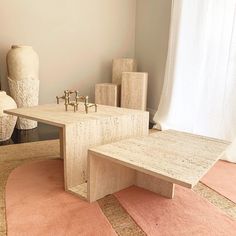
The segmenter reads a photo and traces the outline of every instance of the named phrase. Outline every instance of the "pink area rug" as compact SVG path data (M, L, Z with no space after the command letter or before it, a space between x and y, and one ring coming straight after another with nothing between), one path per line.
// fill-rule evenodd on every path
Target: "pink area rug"
M96 235L101 236L111 236L116 234L100 209L97 203L90 204L68 193L64 192L63 185L63 162L59 160L49 160L51 161L36 162L24 165L14 170L11 174L8 180L6 190L6 203L8 232L8 236L14 236L18 235L23 236L66 236L76 236L80 235L85 236L92 236Z
M236 203L236 164L231 163L224 161L218 161L209 172L205 175L201 181L203 183L227 198Z
M176 186L176 191L174 199L167 199L145 190L137 187L132 187L115 194L118 199L123 206L129 213L139 226L150 236L236 236L236 221L232 220L221 212L214 206L189 189L185 189L181 187Z

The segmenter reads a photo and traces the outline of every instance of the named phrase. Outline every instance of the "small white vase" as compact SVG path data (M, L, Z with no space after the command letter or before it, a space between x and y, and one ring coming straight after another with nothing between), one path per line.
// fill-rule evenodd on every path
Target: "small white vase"
M17 106L14 100L3 91L0 91L0 141L5 141L10 139L12 135L14 128L16 124L17 117L10 115L5 114L3 111L9 109L13 109L17 108Z
M39 59L37 54L31 46L26 46L14 45L8 53L7 56L8 78L8 82L11 96L13 97L17 104L18 108L25 107L29 107L38 105L39 89ZM37 122L23 118L19 118L17 122L17 129L32 129L37 127Z

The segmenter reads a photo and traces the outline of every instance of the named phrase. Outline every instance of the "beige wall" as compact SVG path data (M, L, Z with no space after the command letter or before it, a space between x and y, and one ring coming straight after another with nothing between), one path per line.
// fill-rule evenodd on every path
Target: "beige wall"
M84 94L89 94L93 100L94 88L94 84L98 82L107 82L111 80L111 62L112 58L121 57L133 57L135 44L135 18L136 0L72 0L68 1L64 0L0 0L0 72L3 88L6 88L6 69L5 58L8 50L12 44L21 44L32 45L34 49L38 52L40 59L40 103L47 103L55 101L55 96L62 94L63 90L77 88Z
M136 57L138 61L139 69L141 71L148 72L149 74L148 104L148 107L151 113L153 113L157 110L161 94L163 83L167 53L168 45L169 33L169 29L171 10L171 0L137 0L136 23Z

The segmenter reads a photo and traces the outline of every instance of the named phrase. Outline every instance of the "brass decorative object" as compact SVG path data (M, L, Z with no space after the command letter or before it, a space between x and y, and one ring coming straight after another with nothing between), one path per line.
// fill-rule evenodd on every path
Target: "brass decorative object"
M79 95L79 91L77 90L71 91L73 90L65 90L64 93L64 95L60 97L58 96L56 96L57 102L58 105L60 102L60 100L64 100L65 110L68 111L68 107L71 106L74 108L74 112L78 111L78 107L80 102L83 102L84 104L86 113L88 113L88 109L92 107L96 108L95 109L95 112L97 112L97 104L89 103L89 97L87 96L83 96ZM71 95L75 94L74 100L71 100Z

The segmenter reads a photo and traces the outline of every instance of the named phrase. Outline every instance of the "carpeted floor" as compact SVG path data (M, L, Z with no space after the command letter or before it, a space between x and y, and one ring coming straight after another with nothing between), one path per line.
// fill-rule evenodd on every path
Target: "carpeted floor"
M6 210L5 205L5 189L8 178L11 172L16 168L24 164L29 163L33 161L50 160L58 159L60 154L59 141L57 140L53 140L49 141L45 141L12 145L4 146L0 147L0 236L6 236L7 234ZM146 235L142 230L133 220L129 215L119 203L117 199L112 195L104 198L98 201L99 206L118 235L142 236Z
M231 163L224 161L218 161L213 167L210 172L207 173L201 181L206 185L228 198L230 200L236 203L236 189L235 185L236 177L236 164Z
M107 236L116 236L115 230L114 230L109 222L102 212L97 202L91 203L91 204L75 196L64 191L63 160L47 160L45 161L38 161L25 164L15 169L9 176L6 187L6 211L8 227L8 236L15 236L20 234L23 236L31 235L38 236L55 235L60 236L71 235L93 235L96 231L96 235Z
M190 236L188 235L197 236L234 236L236 232L236 222L227 216L220 210L199 195L188 189L177 185L175 191L175 197L171 200L165 198L152 192L134 186L116 193L115 194L119 201L141 228L150 236Z
M59 143L56 139L52 141L47 141L24 144L16 145L4 146L0 148L0 235L6 235L5 207L5 187L7 180L8 176L12 171L12 170L18 166L33 160L40 160L53 159L58 158L59 154ZM117 233L119 235L146 235L140 228L132 219L123 208L119 203L114 196L109 196L99 201L99 204L102 210L106 217ZM194 188L194 191L205 198L227 214L227 215L236 220L236 204L201 183Z
M0 235L6 235L6 220L5 213L6 215L5 208L5 188L9 174L17 167L27 162L34 160L40 160L53 159L58 158L59 154L59 140L52 140L50 141L46 141L31 143L13 145L5 146L0 147Z

